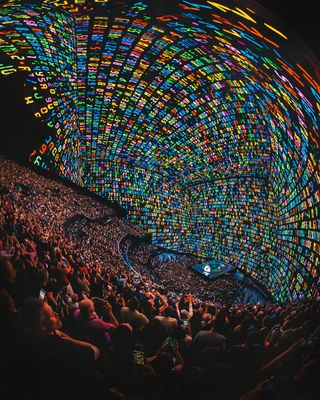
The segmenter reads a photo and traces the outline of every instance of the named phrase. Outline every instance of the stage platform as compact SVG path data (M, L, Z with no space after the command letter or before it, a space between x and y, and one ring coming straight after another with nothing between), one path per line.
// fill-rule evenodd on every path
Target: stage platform
M213 280L228 273L232 272L235 270L234 266L225 263L221 261L215 260L211 260L200 264L198 264L192 267L192 269L198 273L199 273L208 279Z

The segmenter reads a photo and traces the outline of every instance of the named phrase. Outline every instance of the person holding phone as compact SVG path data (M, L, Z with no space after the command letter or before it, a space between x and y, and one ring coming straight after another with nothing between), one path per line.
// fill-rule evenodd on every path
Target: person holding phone
M135 350L133 352L133 359L135 364L140 365L144 365L145 363L145 356L143 351Z
M171 349L175 349L178 345L178 343L177 339L173 337L169 337L168 340L168 344Z
M177 340L173 337L168 337L164 342L161 348L154 357L149 358L149 362L156 373L166 379L166 377L173 376L178 373L182 371L184 367L184 360L179 350L179 345Z
M45 290L41 288L39 292L39 298L40 300L44 300L46 295L46 294Z

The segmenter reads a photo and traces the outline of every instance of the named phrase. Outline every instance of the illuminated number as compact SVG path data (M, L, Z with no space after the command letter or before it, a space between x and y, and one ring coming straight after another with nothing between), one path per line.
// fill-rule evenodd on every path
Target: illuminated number
M49 149L51 152L54 147L54 142L51 142L49 145Z
M13 68L11 68L9 69L1 70L1 74L5 75L9 75L14 73L18 71L17 70Z
M42 107L40 110L41 114L45 114L48 113L48 108L46 107Z
M10 57L13 59L24 60L25 60L25 57L23 56L14 55Z
M42 160L40 156L37 156L34 162L34 164L35 164L39 166L40 166L40 161Z
M20 70L27 71L31 71L31 68L27 66L18 66L19 71Z
M43 144L41 148L40 153L41 154L43 155L45 152L47 148L46 144Z

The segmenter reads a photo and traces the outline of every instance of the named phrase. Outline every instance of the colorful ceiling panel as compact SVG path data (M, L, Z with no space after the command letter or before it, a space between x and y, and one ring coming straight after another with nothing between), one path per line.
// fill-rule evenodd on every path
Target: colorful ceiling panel
M152 234L154 244L170 249L220 260L248 273L268 288L277 301L319 295L319 142L319 112L320 108L319 63L297 37L265 10L252 1L152 1L90 0L30 1L8 0L0 8L0 73L4 76L26 71L25 101L35 115L55 132L40 143L28 157L31 163L62 176L100 195L119 202L127 211L130 220L143 226Z

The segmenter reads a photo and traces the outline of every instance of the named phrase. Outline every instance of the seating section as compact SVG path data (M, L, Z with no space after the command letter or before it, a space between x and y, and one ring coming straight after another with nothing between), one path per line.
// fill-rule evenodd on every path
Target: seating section
M195 275L189 267L197 260L183 255L165 261L154 257L155 249L152 245L142 244L128 252L135 272L124 264L121 252L131 248L120 244L123 237L143 235L143 231L119 217L115 211L103 203L58 182L35 173L11 161L1 158L0 197L0 373L4 383L2 387L5 399L23 395L27 399L60 398L186 400L197 398L238 399L271 399L275 398L300 400L318 398L320 391L319 373L320 319L320 306L317 298L282 304L242 304L243 288L229 277L215 282L209 282ZM157 271L161 281L154 282L149 266Z

